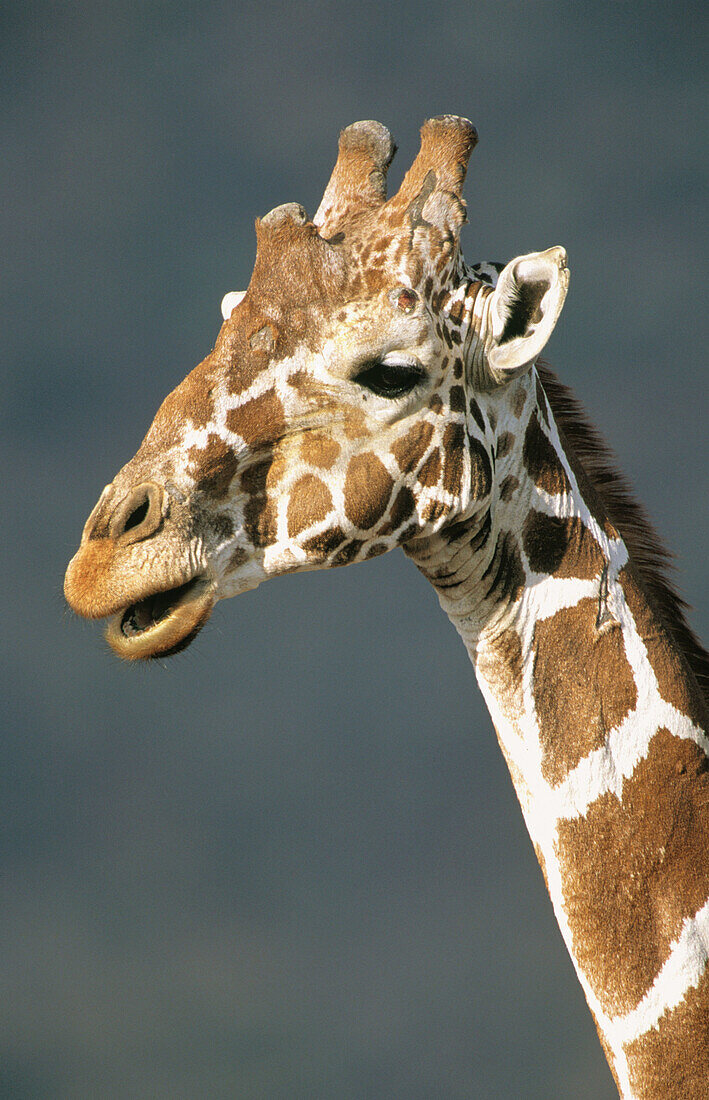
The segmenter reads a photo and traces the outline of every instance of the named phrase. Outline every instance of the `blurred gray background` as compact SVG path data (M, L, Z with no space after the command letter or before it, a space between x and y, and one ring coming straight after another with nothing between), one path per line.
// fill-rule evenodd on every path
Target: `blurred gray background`
M573 284L548 357L586 403L678 557L679 581L707 638L706 205L707 91L700 46L706 28L706 4L499 2L398 3L39 2L9 0L0 7L0 230L2 242L2 459L4 472L0 956L0 1095L17 1100L107 1097L367 1100L610 1099L615 1090L556 926L513 791L464 651L427 584L399 551L362 567L283 579L221 606L189 652L163 665L124 667L109 654L98 628L69 616L62 599L63 571L101 488L135 451L161 399L213 345L223 292L247 285L254 256L253 219L281 202L298 200L313 214L333 163L339 128L361 117L385 121L401 147L390 177L396 186L418 147L418 128L425 117L444 112L467 114L481 133L469 170L466 257L502 259L562 242L569 252Z

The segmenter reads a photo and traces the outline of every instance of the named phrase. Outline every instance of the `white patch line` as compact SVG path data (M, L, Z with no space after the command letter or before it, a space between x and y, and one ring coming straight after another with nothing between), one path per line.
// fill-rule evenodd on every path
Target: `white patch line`
M204 449L207 445L210 434L216 434L212 429L211 425L204 427L196 428L193 426L185 430L182 444L184 450L190 450L194 448L200 450Z
M624 781L631 777L638 765L646 758L651 744L659 729L665 727L676 738L692 741L705 751L709 753L709 740L702 730L668 703L653 700L650 707L635 710L609 734L604 745L588 754L567 775L563 782L550 789L550 811L559 820L573 820L585 816L590 806L604 795L610 793L621 799Z
M599 578L587 580L572 577L555 579L549 579L546 575L536 574L528 567L525 554L525 569L527 573L528 586L522 596L520 612L526 622L531 624L532 632L538 622L554 617L559 611L575 607L584 598L598 599L599 591Z

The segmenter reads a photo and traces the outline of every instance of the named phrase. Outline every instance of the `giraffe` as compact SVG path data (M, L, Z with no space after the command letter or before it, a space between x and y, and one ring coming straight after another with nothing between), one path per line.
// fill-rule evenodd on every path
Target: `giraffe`
M342 131L336 164L314 219L295 202L278 207L256 222L257 252L249 288L223 299L224 322L213 350L164 401L137 453L102 492L67 571L64 594L80 616L109 619L105 635L116 654L127 659L166 657L189 646L219 600L254 588L271 576L363 561L400 546L431 583L467 649L498 736L561 929L622 1098L702 1098L709 1094L709 745L706 717L709 659L686 622L683 603L662 572L665 553L574 397L539 358L562 310L570 275L562 247L516 257L508 263L465 266L458 241L466 213L461 190L477 132L463 117L440 116L422 126L420 149L395 196L386 198L386 172L396 149L385 126L367 120Z

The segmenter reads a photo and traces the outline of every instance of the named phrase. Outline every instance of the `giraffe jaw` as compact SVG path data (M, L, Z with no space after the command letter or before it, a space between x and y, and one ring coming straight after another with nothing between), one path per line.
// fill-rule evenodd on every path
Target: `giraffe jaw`
M214 586L203 576L197 576L178 587L155 593L120 610L109 619L105 632L106 639L113 650L119 657L129 660L158 658L171 656L186 648L194 639L209 618L215 602Z

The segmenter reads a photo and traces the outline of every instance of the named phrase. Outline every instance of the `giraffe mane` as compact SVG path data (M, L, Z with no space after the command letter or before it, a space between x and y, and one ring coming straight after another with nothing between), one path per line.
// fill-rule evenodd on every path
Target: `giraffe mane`
M665 546L650 520L644 506L638 501L627 478L619 469L613 454L598 430L589 420L581 403L574 393L560 381L548 365L539 359L537 370L564 442L564 448L568 457L577 459L606 515L625 541L631 561L635 566L646 595L669 634L685 658L698 684L705 703L709 708L709 656L689 624L685 615L689 606L678 593L668 573L673 567L672 554Z

